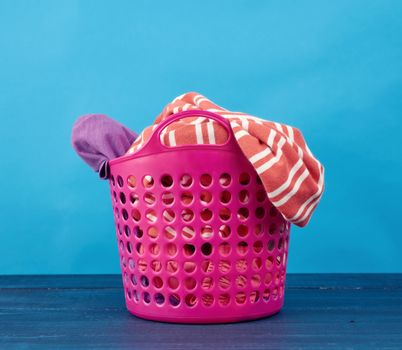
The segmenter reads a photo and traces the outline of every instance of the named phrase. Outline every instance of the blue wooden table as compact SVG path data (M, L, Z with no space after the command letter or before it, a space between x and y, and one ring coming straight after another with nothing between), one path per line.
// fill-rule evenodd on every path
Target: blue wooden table
M117 275L17 276L0 276L0 349L22 348L27 349L80 349L84 348L125 349L249 349L402 349L402 274L298 274L288 276L285 305L280 313L270 318L256 321L222 325L185 325L161 323L139 319L129 314L125 309L122 290L121 277Z

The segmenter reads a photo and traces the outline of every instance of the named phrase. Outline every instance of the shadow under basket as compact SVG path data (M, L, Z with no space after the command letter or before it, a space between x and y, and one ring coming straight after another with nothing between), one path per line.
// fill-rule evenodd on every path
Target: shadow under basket
M211 112L199 111L188 111L171 116L157 127L148 141L140 150L131 155L120 157L110 161L110 184L127 310L138 317L160 321L186 323L219 323L249 320L268 316L277 313L283 305L290 225L270 202L255 170L240 150L227 120ZM215 120L225 128L228 134L226 143L219 145L194 145L171 147L164 146L160 141L160 133L170 123L189 116L199 116Z

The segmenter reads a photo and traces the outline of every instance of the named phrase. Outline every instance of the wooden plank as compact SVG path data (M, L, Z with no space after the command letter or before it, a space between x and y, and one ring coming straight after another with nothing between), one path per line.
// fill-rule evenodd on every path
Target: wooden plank
M25 276L23 281L16 276L0 276L0 348L27 348L54 349L58 348L171 349L268 349L400 349L402 345L402 275L389 275L289 275L285 306L281 313L273 317L256 321L222 325L185 325L161 323L142 320L130 315L125 309L120 276Z

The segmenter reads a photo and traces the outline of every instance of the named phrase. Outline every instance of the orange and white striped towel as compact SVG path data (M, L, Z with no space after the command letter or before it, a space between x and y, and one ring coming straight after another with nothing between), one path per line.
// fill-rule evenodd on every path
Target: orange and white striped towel
M280 123L268 121L240 112L231 112L213 103L203 96L195 92L189 92L176 98L166 106L153 125L146 128L134 142L126 154L131 154L142 146L149 138L157 124L174 114L182 111L195 109L213 112L222 116L229 120L236 139L243 152L257 171L267 192L268 197L272 203L281 213L286 220L301 227L307 224L322 195L324 187L324 168L310 151L301 133L298 129ZM200 117L194 117L172 123L163 131L162 138L163 143L170 146L189 144L217 144L224 143L227 137L225 129L218 122Z

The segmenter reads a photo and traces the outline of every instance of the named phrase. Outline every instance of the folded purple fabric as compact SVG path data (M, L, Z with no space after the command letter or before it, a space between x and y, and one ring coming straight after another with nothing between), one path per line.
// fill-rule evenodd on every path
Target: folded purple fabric
M99 177L107 180L109 173L108 160L121 156L126 152L137 137L135 133L123 125L105 115L95 114L90 114L78 118L74 125L72 130L71 141L73 147L79 156L92 168L99 173Z

